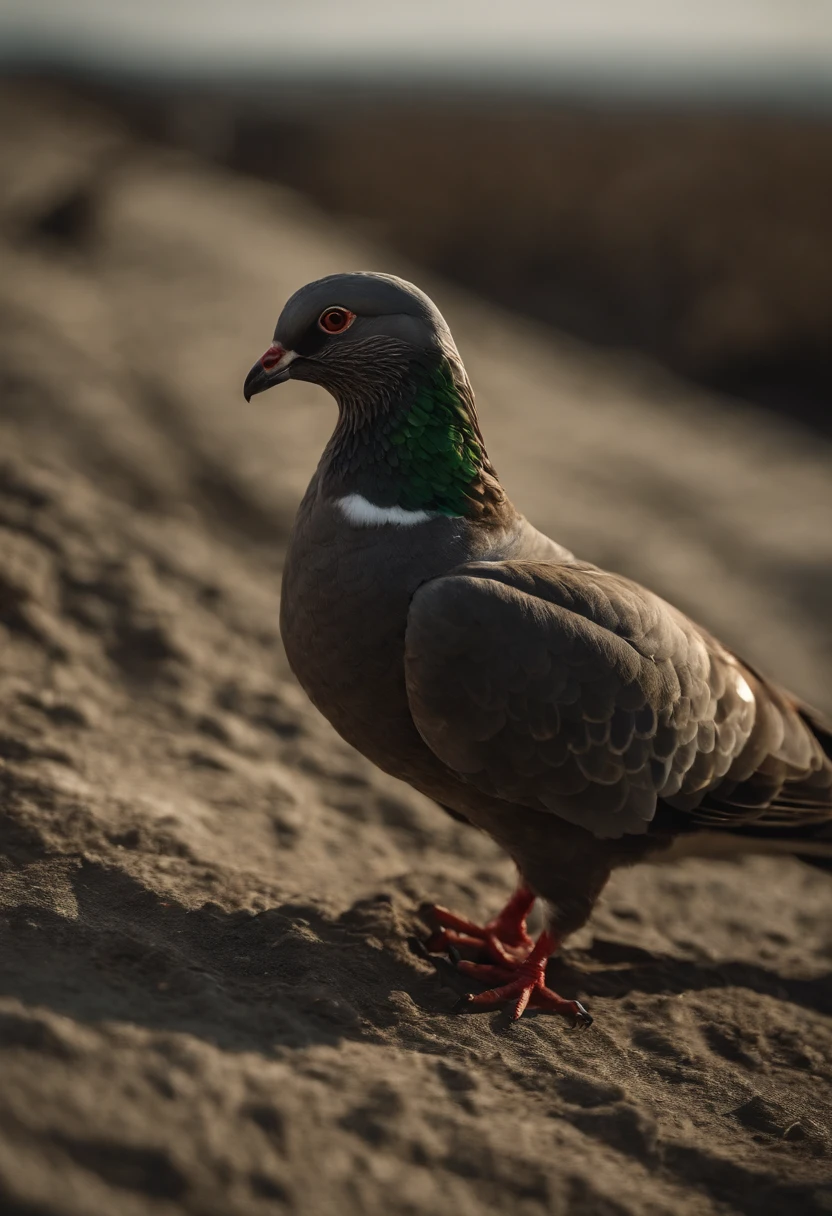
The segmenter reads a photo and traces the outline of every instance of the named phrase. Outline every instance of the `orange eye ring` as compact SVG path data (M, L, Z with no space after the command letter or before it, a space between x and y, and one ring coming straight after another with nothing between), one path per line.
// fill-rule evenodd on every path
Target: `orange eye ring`
M318 327L327 334L339 334L349 328L355 319L355 314L341 306L330 306L323 311L318 320Z

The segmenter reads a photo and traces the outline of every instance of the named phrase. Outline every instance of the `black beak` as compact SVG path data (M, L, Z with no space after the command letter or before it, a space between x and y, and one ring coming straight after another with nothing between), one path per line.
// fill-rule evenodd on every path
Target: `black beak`
M274 343L251 369L246 378L243 391L247 403L255 395L290 379L291 364L296 357L295 352L285 350L279 343Z

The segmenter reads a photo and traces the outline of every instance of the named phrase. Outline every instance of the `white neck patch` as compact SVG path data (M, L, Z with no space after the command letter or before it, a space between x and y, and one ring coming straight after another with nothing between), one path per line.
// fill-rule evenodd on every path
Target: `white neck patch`
M361 495L353 493L336 500L336 504L348 522L355 527L375 527L390 524L401 527L408 527L422 523L436 517L436 513L423 510L407 510L398 506L382 507L375 505Z

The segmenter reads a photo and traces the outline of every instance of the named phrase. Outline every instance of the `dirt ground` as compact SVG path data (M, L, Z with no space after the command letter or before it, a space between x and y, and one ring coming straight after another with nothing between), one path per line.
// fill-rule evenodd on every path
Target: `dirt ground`
M599 356L454 291L325 221L304 200L130 141L107 118L55 96L5 87L0 151L0 1205L7 1216L151 1216L583 1214L633 1215L832 1213L832 878L792 860L694 861L618 874L589 926L552 966L555 987L586 1002L596 1022L583 1036L542 1015L507 1028L500 1014L454 1015L455 992L409 949L423 900L438 900L481 918L496 911L512 884L511 867L489 842L356 756L312 709L288 672L277 629L280 567L294 509L334 420L331 402L310 386L292 385L245 405L240 386L291 290L324 272L383 268L418 277L445 310L474 380L491 453L517 503L573 550L642 579L706 623L755 662L828 711L832 593L832 450L765 415L696 393L649 367Z

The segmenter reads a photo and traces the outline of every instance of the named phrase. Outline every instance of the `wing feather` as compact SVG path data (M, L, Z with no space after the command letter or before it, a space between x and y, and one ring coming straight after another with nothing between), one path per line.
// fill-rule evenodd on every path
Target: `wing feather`
M736 828L749 820L778 823L831 814L832 766L796 704L745 666L710 636L676 610L634 583L587 565L529 561L470 563L419 588L412 601L406 634L405 675L412 715L422 737L443 762L486 794L556 814L606 837L646 831L659 806L668 806L706 824Z

